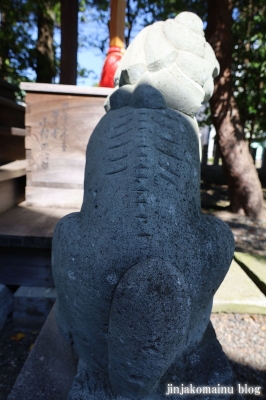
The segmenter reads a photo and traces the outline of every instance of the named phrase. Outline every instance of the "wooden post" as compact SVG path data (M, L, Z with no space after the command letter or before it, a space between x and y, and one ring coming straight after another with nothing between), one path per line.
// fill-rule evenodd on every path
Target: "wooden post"
M26 117L27 135L25 144L26 148L27 168L26 204L32 206L70 208L80 208L82 202L85 161L85 155L87 143L93 130L105 112L103 106L104 99L110 94L111 89L95 88L89 88L70 85L40 84L32 83L21 83L21 88L26 91Z
M125 0L111 0L111 10L110 31L110 47L115 46L124 49L124 40L125 18Z
M78 38L78 12L79 4L78 0L61 0L61 62L60 66L61 70L60 75L60 84L76 85L77 73L77 60Z
M111 0L111 9L110 32L110 47L108 51L107 56L105 60L100 81L99 86L104 87L114 87L114 76L119 62L122 57L124 50L124 39L125 17L125 0Z

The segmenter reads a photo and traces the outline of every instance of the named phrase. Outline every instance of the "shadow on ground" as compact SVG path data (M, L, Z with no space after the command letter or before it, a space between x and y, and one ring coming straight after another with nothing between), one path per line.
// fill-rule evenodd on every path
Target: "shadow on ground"
M247 216L234 214L229 211L229 201L228 188L226 185L206 184L202 182L201 185L201 204L203 213L213 215L221 219L229 225L234 235L236 248L236 251L249 253L262 256L266 256L266 221L260 220L253 220ZM266 211L266 189L264 189L265 207Z
M245 384L249 388L260 388L260 395L250 394L243 394L243 400L260 400L266 398L266 370L262 371L258 370L246 365L241 364L229 359L230 364L234 373L235 379L238 384L240 384L241 388L245 388ZM252 389L249 390L252 391Z

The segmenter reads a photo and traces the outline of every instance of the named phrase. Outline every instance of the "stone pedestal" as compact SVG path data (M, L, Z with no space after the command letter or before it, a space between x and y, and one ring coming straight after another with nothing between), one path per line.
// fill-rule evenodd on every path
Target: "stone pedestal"
M7 400L19 400L23 399L32 400L66 400L74 378L77 372L77 360L75 357L73 349L65 340L61 335L57 327L53 308L51 312L9 396ZM190 391L197 390L196 387L203 387L207 386L204 382L207 373L209 380L208 386L218 387L230 387L232 379L231 371L229 366L219 344L216 339L215 332L210 324L203 338L198 350L189 357L188 367L186 373L186 377L183 382L183 388L188 387ZM234 386L234 396L229 396L222 394L205 395L205 394L182 395L182 399L201 400L205 400L240 399L237 394L236 388ZM171 380L167 381L168 377L166 375L165 380L166 385L161 387L162 395L159 399L169 399L172 394L166 395L166 393L176 390L177 385ZM92 375L88 377L87 383L93 383L94 386L91 398L99 400L110 398L94 395L100 386L100 381ZM196 364L199 366L197 375L192 374ZM112 395L111 399L126 400L124 397L116 397ZM155 395L148 399L157 400L159 397ZM181 384L178 389L182 389Z
M7 400L66 400L74 378L77 368L77 362L72 348L61 335L56 324L54 314L54 308L53 308L18 378Z

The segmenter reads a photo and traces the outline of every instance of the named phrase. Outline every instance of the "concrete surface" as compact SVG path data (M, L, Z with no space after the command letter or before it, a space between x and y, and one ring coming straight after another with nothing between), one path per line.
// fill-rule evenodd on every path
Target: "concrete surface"
M266 258L258 255L253 255L245 253L239 252L235 252L235 255L236 261L239 261L247 266L247 267L260 281L266 285Z
M215 295L212 312L252 313L257 313L266 314L266 298L265 296L237 263L233 261L229 270L224 280Z

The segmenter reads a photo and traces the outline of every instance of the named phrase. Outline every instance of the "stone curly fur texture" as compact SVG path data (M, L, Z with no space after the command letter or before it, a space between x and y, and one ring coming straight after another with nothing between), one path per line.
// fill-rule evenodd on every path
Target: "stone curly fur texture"
M169 19L164 22L157 22L147 27L140 32L129 46L116 73L115 82L117 87L125 86L129 92L131 85L142 84L146 83L158 89L164 96L167 106L180 111L190 116L194 116L203 102L209 100L213 92L213 78L219 74L219 64L211 47L205 40L202 21L197 15L189 12L183 12L174 19ZM105 108L109 109L108 102Z

